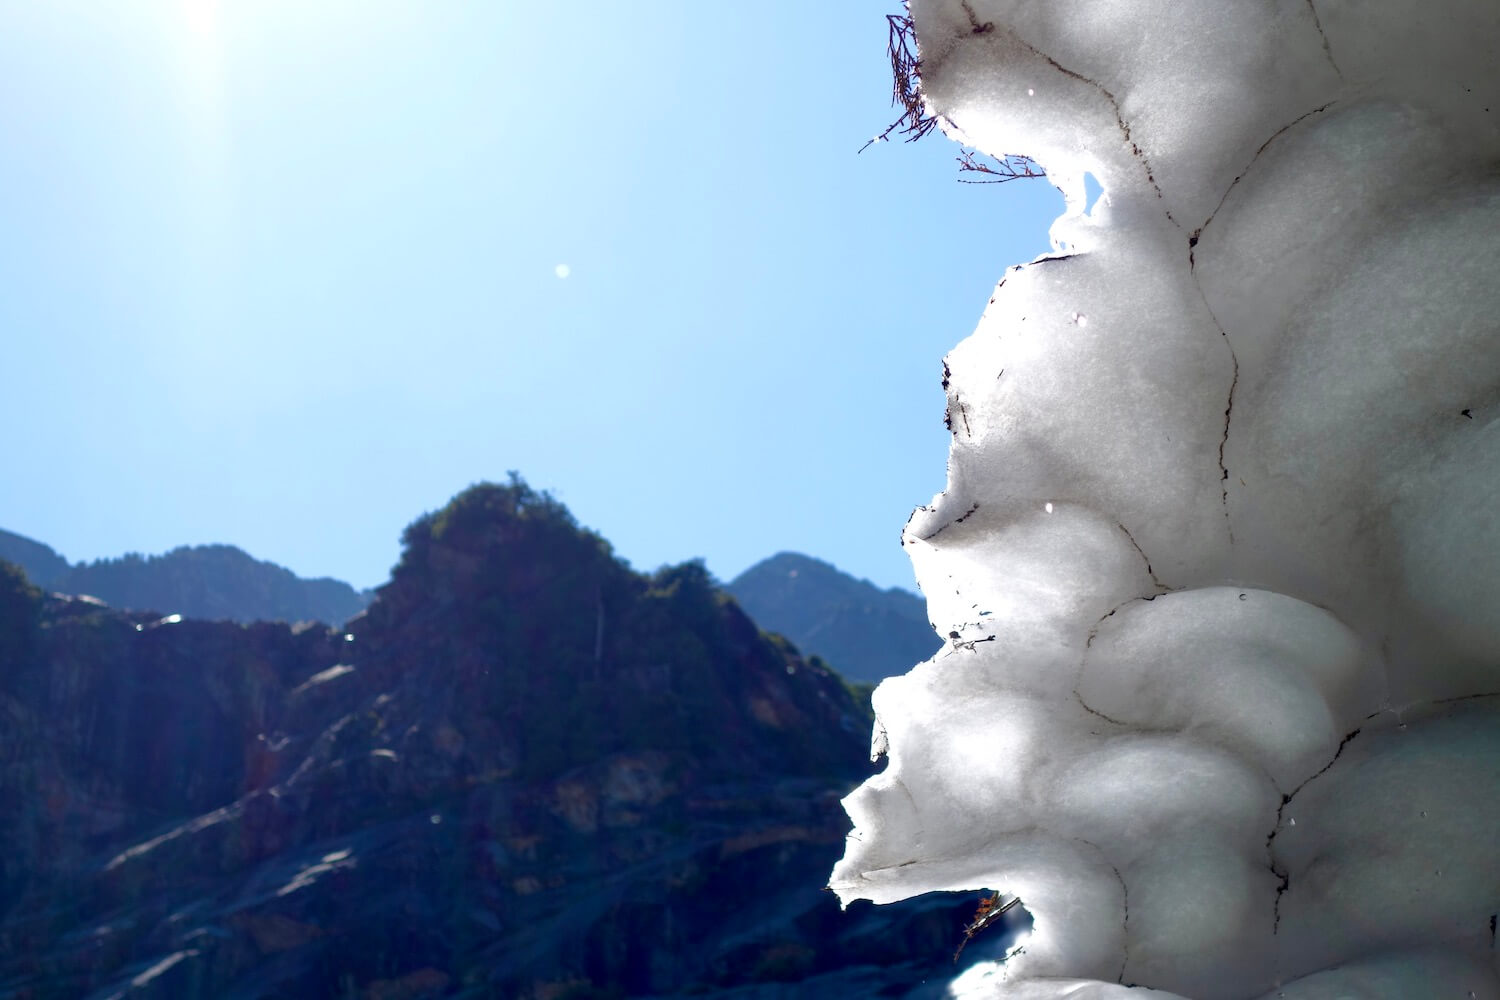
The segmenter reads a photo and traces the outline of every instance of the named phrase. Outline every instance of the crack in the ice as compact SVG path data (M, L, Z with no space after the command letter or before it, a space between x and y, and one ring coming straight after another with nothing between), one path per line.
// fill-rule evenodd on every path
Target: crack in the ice
M1194 269L1193 252L1191 248L1195 243L1202 227L1190 239L1189 263L1191 276L1209 317L1220 334L1231 359L1232 376L1226 399L1223 430L1217 453L1218 468L1221 474L1221 505L1224 515L1230 545L1234 543L1233 527L1228 500L1229 473L1225 459L1225 455L1231 424L1232 411L1240 374L1240 368L1236 352L1226 330L1213 311Z
M1125 535L1145 563L1147 573L1160 591L1164 593L1170 590L1156 575L1149 560L1144 551L1134 538L1130 531L1120 522L1116 522L1117 526Z
M1229 518L1228 497L1228 486L1229 474L1225 461L1225 452L1229 435L1234 397L1239 378L1239 363L1235 352L1227 337L1227 334L1220 325L1220 331L1230 352L1233 368L1232 380L1227 396L1224 414L1224 429L1218 449L1218 463L1221 473L1221 503L1227 520ZM1230 535L1232 543L1232 526L1230 526Z
M1090 706L1083 698L1080 692L1075 687L1072 693L1081 707L1090 714L1115 725L1128 728L1129 724L1121 720L1116 719Z
M1350 742L1361 734L1363 727L1358 727L1344 736L1327 764L1300 783L1289 793L1283 794L1281 803L1278 808L1274 825L1266 840L1266 849L1268 854L1270 870L1281 879L1273 908L1273 935L1279 930L1280 912L1280 905L1282 897L1289 888L1290 874L1281 870L1276 865L1274 850L1274 841L1281 829L1285 808L1308 784L1325 773L1334 766ZM1382 713L1378 712L1368 718L1372 718Z
M1340 80L1345 79L1332 53L1330 42L1323 28L1314 0L1306 0L1307 6L1312 15L1315 27L1320 37L1326 58Z
M1219 331L1230 354L1232 365L1232 379L1227 395L1224 416L1224 427L1218 449L1218 465L1221 475L1221 505L1224 512L1230 545L1234 542L1232 520L1228 502L1229 472L1224 458L1231 426L1233 404L1240 373L1238 358L1226 330L1215 314L1196 272L1196 248L1204 231L1216 217L1235 187L1249 172L1259 158L1276 139L1312 115L1322 113L1334 105L1336 101L1308 111L1274 133L1262 143L1244 169L1231 181L1218 203L1208 217L1189 237L1189 270L1207 312Z
M1135 601L1153 601L1164 594L1153 594L1151 595L1131 597L1120 602L1099 618L1090 629L1086 642L1085 649L1091 648L1092 643L1097 636L1100 627L1104 621L1113 616L1123 607Z
M1269 867L1272 873L1278 877L1280 881L1277 887L1275 900L1273 904L1273 937L1279 933L1280 911L1280 905L1282 897L1289 888L1289 875L1277 868L1273 860Z
M1190 270L1195 266L1195 248L1202 234L1223 207L1234 188L1250 171L1258 159L1276 139L1309 117L1324 112L1339 102L1331 101L1303 114L1278 130L1262 143L1241 172L1233 178L1219 201L1204 223L1197 228L1189 237L1189 252Z
M1303 781L1291 792L1284 795L1282 805L1278 810L1278 825L1284 807L1308 784L1328 771L1338 760L1346 747L1350 742L1361 734L1363 726L1353 730L1344 736L1329 762L1318 771ZM1273 830L1272 839L1276 835Z
M1064 75L1094 88L1109 102L1122 135L1132 154L1141 164L1142 168L1158 199L1164 201L1164 194L1154 175L1149 159L1137 143L1133 140L1130 126L1123 116L1118 99L1103 85L1080 73L1064 66L1055 59L1011 31L1010 36L1014 41ZM1165 210L1166 219L1181 228L1169 210Z
M1087 660L1088 653L1104 621L1113 616L1123 607L1135 601L1153 601L1163 594L1155 594L1142 597L1133 597L1120 602L1105 614L1090 628L1085 644L1085 649L1080 659L1078 674L1080 682ZM1086 702L1075 684L1072 694L1082 708L1091 714L1113 724L1129 728L1131 724L1114 718L1092 707ZM1164 593L1171 592L1164 589Z
M969 0L961 0L961 6L968 18L972 34L977 35L989 33L995 31L995 23L991 21L981 23Z
M1466 701L1500 697L1500 692L1491 692L1487 693L1479 693L1468 695L1452 697L1434 700L1431 704L1447 704Z
M1122 928L1124 935L1124 940L1122 948L1122 958L1120 970L1117 976L1117 982L1124 984L1125 973L1129 963L1130 957L1129 921L1130 917L1129 909L1128 886L1117 866L1110 862L1111 868L1120 884L1122 892Z
M1137 598L1132 598L1114 607L1090 628L1085 645L1085 656L1092 645L1093 641L1097 638L1099 628L1106 619L1113 616L1123 606Z
M1129 910L1128 887L1117 865L1113 863L1100 846L1080 836L1074 839L1096 851L1101 859L1112 871L1120 885L1122 892L1122 929L1124 937L1122 948L1122 959L1119 973L1116 978L1116 982L1122 985L1129 985L1124 983L1125 970L1128 966L1130 950L1129 941Z
M955 524L961 523L969 518L979 508L979 504L976 500L966 512L955 519L946 523L928 535L919 536L920 541L929 541ZM929 507L922 507L917 510L933 510ZM915 510L912 516L915 517Z
M1230 475L1225 462L1225 453L1229 436L1234 398L1240 374L1238 358L1226 330L1215 314L1201 285L1201 281L1196 273L1196 248L1204 231L1212 222L1223 207L1234 188L1249 172L1259 158L1275 140L1310 116L1324 112L1338 102L1334 101L1308 111L1274 133L1262 143L1244 169L1233 179L1204 223L1189 235L1189 270L1207 312L1219 331L1230 354L1232 365L1232 378L1227 396L1224 414L1224 428L1218 450L1218 464L1221 475L1221 502L1230 544L1234 543L1233 527L1228 501L1228 488Z

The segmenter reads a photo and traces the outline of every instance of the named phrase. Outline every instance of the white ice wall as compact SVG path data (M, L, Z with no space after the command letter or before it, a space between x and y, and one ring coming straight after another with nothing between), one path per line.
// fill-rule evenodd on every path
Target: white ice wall
M1130 983L1193 998L1499 997L1493 915L1500 910L1500 119L1500 2L1487 0L912 0L925 98L953 137L989 153L1032 155L1070 199L1053 231L1060 253L1006 272L974 333L946 359L952 441L946 490L914 515L904 536L937 629L959 635L939 656L876 690L877 746L888 748L888 766L845 801L855 829L831 883L843 899L889 901L932 890L986 888L1019 895L1036 920L1023 952L954 986L962 996L1108 998ZM1090 214L1082 211L1086 171L1106 190Z

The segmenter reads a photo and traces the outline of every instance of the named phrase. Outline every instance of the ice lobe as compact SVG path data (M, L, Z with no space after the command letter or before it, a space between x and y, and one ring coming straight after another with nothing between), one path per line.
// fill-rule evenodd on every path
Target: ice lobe
M947 488L910 519L904 538L946 649L876 690L877 740L889 763L844 802L855 827L830 883L842 898L886 902L933 890L988 889L1020 896L1035 921L1031 938L1005 962L975 967L951 984L954 997L1109 998L1130 994L1196 998L1500 997L1495 924L1500 907L1500 406L1500 130L1500 6L1489 0L1131 0L912 0L924 97L950 136L991 154L1029 154L1065 192L1069 210L1052 228L1058 253L1006 271L973 334L946 359L951 445ZM1098 178L1105 195L1085 212L1084 174Z

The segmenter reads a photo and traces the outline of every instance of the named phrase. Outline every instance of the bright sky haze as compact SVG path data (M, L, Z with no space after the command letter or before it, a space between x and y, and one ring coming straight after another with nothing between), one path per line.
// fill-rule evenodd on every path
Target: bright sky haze
M862 3L774 3L260 2L56 2L0 5L0 422L5 427L0 527L47 542L72 561L213 542L231 543L304 574L378 586L399 554L400 529L471 483L517 471L534 487L551 491L640 570L700 556L724 580L780 549L804 551L884 586L914 586L898 533L911 510L943 487L946 443L941 356L971 331L1004 267L1042 254L1062 199L1042 180L983 187L956 183L956 146L940 136L856 150L891 121L884 7Z

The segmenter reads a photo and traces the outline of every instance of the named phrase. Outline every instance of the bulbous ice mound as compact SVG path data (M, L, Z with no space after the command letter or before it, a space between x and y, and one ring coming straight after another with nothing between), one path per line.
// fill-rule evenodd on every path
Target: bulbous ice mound
M1053 228L1059 252L1006 273L975 332L947 358L951 448L947 489L909 521L904 539L947 649L875 691L876 744L889 763L844 802L855 827L830 883L842 898L888 902L931 890L990 889L1020 896L1035 921L1031 938L1007 961L966 972L952 992L970 997L1116 997L1130 984L1191 998L1500 997L1495 939L1500 890L1500 79L1500 5L1491 0L912 0L924 96L951 135L990 154L1030 154L1065 192L1070 210ZM1083 175L1097 177L1105 195L1085 212Z

